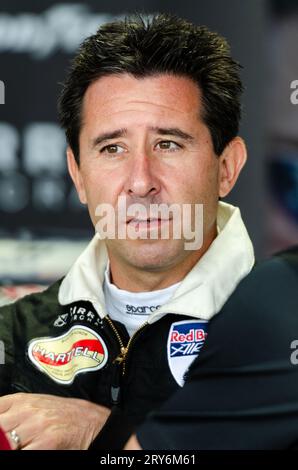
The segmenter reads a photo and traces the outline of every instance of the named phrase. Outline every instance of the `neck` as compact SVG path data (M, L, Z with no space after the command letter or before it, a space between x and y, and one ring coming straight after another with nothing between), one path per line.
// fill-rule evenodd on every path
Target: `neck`
M181 281L193 267L208 249L212 242L216 236L216 226L203 245L199 250L186 252L190 254L181 260L174 262L176 263L165 267L160 267L155 270L137 267L125 262L117 257L116 257L108 250L109 254L110 264L111 282L120 289L132 292L147 292L166 288Z

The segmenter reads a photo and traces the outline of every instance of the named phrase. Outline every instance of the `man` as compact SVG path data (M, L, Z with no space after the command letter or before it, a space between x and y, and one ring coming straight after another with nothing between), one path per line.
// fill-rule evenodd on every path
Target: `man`
M184 384L185 374L204 344L210 319L219 311L242 278L248 274L254 263L253 249L238 209L217 200L228 194L233 187L246 160L245 144L238 134L241 86L237 65L231 57L227 42L216 34L169 15L158 15L147 22L138 17L103 26L80 47L65 84L60 101L60 117L68 142L67 154L68 168L82 203L87 204L91 219L98 232L67 275L42 294L32 295L1 311L0 336L6 347L6 364L1 369L0 424L15 447L26 449L54 449L121 448L148 413L157 408ZM103 209L112 208L115 212L107 219L108 236L104 236ZM186 246L201 231L202 243ZM180 225L189 229L176 236L176 228ZM203 205L203 221L198 215Z
M221 311L210 324L207 341L202 351L189 369L187 380L184 387L176 392L159 410L155 411L137 431L137 435L132 437L125 448L130 449L152 449L257 450L298 449L298 245L257 265L247 277L242 281L226 303Z

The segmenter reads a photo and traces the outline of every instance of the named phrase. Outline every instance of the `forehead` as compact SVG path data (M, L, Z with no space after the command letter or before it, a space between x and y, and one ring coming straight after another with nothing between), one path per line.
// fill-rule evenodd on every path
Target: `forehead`
M120 74L118 75L108 75L100 78L94 82L88 87L83 100L82 117L83 125L95 121L93 120L120 119L126 116L151 116L168 117L172 116L183 119L197 117L200 110L201 94L198 86L190 78L165 74L141 78L136 78L128 74Z

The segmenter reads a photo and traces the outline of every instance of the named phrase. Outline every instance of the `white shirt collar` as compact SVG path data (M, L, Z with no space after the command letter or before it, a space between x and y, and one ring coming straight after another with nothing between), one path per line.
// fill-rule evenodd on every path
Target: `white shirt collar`
M154 312L148 317L148 322L152 323L168 313L180 314L208 320L220 310L241 279L249 273L254 263L254 256L253 247L238 208L226 203L219 202L217 220L219 232L207 251L182 281L170 301ZM106 314L105 301L102 287L104 279L104 274L108 259L105 243L96 234L87 247L74 264L61 283L58 296L59 302L63 305L81 300L87 300L92 302L99 315L103 318Z
M109 316L112 320L116 320L124 324L130 336L147 321L148 317L156 310L170 300L178 286L182 283L180 282L165 288L147 292L132 292L120 289L110 281L110 276L109 261L105 271L105 277L103 285L106 306Z

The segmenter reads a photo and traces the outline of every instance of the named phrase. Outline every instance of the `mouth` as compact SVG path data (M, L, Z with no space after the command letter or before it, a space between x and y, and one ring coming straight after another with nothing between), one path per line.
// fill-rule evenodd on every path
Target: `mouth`
M169 223L171 219L153 218L141 219L135 218L133 218L127 221L127 225L131 226L137 229L146 229L157 228L161 226L161 225L165 223Z

